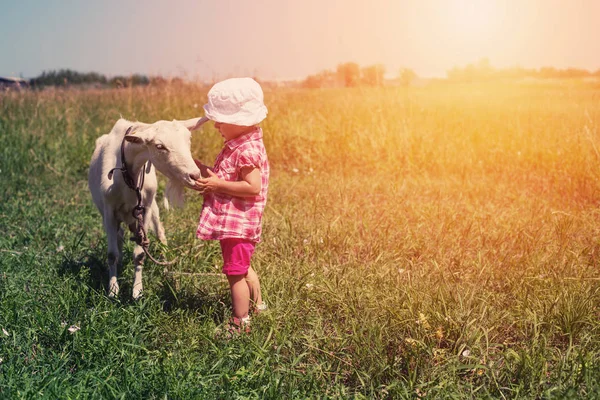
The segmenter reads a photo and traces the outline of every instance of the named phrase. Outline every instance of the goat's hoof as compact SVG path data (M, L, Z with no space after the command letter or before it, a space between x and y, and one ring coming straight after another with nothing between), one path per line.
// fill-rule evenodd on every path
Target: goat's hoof
M119 286L115 284L110 286L108 293L108 297L112 299L117 297L119 293Z
M133 300L138 300L142 298L143 294L143 290L141 289L137 290L137 289L133 291L132 296Z

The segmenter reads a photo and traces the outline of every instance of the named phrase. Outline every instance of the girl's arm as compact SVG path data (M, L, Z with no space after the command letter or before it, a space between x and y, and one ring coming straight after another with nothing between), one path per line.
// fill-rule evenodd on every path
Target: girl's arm
M203 194L212 193L220 193L238 197L252 197L257 196L260 192L262 185L260 170L255 167L245 167L240 170L240 176L241 180L237 181L226 181L219 178L217 176L212 170L208 169L206 170L209 176L206 178L202 178L196 181L196 190Z

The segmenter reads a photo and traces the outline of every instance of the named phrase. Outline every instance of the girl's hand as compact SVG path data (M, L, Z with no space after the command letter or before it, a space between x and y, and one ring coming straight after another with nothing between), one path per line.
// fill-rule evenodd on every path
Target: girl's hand
M209 177L204 177L196 180L196 185L195 190L199 191L202 194L207 194L217 192L221 184L222 180L210 169L206 168L206 173ZM204 170L203 173L204 176Z

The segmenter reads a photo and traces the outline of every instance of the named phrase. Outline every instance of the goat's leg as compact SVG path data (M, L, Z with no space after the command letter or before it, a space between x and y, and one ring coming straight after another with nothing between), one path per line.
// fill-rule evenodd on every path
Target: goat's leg
M108 296L112 298L117 296L119 292L119 286L117 280L117 269L118 263L122 256L119 249L119 232L120 226L119 222L115 219L110 210L105 210L105 219L104 217L105 230L107 234L108 256L109 283L108 284Z
M117 265L122 265L123 257L123 253L124 235L124 231L120 225L119 224L118 233L118 250L119 254L118 263Z
M150 227L157 236L160 242L166 245L167 241L164 229L160 220L159 208L156 202L153 202L150 207L150 211L146 217L150 223Z
M154 232L162 243L166 244L166 237L159 216L159 211L156 202L154 202L146 209L146 213L144 219L145 224L144 228L147 233L150 228ZM135 271L134 276L133 291L132 295L133 299L137 299L141 296L143 288L143 282L142 277L143 265L145 258L145 253L142 247L137 244L134 248L134 259ZM129 229L135 229L134 224Z
M134 278L132 294L132 298L135 300L139 299L142 295L143 287L142 275L143 265L145 258L145 254L143 249L141 246L136 244L134 247L133 254L135 271L134 274Z

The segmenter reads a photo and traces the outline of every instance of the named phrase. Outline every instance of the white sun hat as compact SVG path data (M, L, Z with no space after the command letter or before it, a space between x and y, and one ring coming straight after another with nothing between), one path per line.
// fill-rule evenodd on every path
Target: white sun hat
M264 102L264 95L261 87L253 78L232 78L217 83L212 87L208 93L208 102L204 105L205 115L211 120L218 122L246 126L252 126L257 124L266 118L268 112Z

